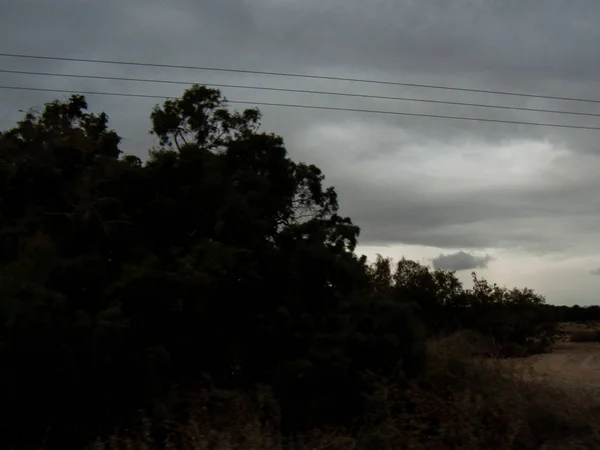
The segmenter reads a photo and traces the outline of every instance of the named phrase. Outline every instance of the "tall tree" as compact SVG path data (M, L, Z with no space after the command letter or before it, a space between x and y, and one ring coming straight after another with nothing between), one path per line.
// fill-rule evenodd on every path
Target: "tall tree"
M119 137L109 128L107 115L87 113L85 99L80 96L49 104L40 113L29 112L16 127L0 135L0 280L0 359L6 369L0 375L6 400L1 407L15 419L0 426L7 443L39 439L50 430L50 448L89 439L102 429L131 419L129 414L152 405L170 391L208 382L238 388L258 383L272 384L291 424L333 423L350 417L360 409L362 373L367 370L396 370L404 356L415 353L405 345L413 338L402 312L374 306L365 260L354 253L359 230L349 218L339 215L336 190L324 186L324 176L316 166L290 160L281 137L260 131L260 113L254 109L232 112L218 90L195 85L178 99L166 101L151 112L152 130L159 142L145 163L133 156L120 154ZM384 339L405 342L378 352Z

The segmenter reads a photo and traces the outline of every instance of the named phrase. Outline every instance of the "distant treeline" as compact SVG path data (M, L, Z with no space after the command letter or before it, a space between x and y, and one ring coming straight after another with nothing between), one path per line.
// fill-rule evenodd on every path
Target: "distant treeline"
M600 306L596 305L584 306L574 305L570 306L562 305L547 305L544 306L549 309L551 312L553 319L558 322L581 322L600 321Z

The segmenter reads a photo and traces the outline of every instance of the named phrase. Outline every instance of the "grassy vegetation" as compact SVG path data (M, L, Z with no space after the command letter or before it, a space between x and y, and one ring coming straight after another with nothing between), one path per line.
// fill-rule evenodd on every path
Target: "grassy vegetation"
M585 322L563 322L559 324L557 331L557 341L566 341L579 343L590 342L600 342L600 324L595 321L587 321Z
M591 330L580 330L570 333L570 342L598 342L600 339L600 331L593 329Z
M283 450L462 449L555 449L600 448L600 401L591 400L589 391L556 385L549 380L533 377L527 368L516 369L501 359L471 357L481 349L473 348L472 340L460 332L452 336L430 341L427 350L429 363L426 372L407 388L373 376L379 388L370 399L369 413L354 428L315 429L287 439L280 434L278 410L268 388L246 392L219 390L201 391L194 394L193 409L188 420L181 423L163 423L167 437L166 448L186 450ZM162 448L152 439L153 425L147 422L144 434L132 436L121 430L105 441L96 441L89 450L141 450Z

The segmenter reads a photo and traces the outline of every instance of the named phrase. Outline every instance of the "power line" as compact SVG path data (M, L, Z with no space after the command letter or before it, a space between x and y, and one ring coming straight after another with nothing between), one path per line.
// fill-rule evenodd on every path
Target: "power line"
M162 68L169 68L204 71L209 71L250 74L302 78L341 81L366 83L371 84L387 85L411 87L490 94L497 95L505 95L522 97L582 102L599 104L600 100L558 96L502 91L455 87L438 85L400 82L380 80L327 76L281 72L277 72L224 68L167 64L127 61L61 57L57 57L38 55L31 55L7 53L0 53L0 57L33 59L75 62L151 67Z
M260 90L281 92L326 95L373 99L401 101L423 103L486 108L522 111L596 117L600 117L600 113L591 113L560 110L519 107L473 103L412 98L406 97L383 96L366 94L298 89L269 87L247 85L229 84L201 83L182 81L158 79L152 79L112 76L55 73L51 72L27 71L18 70L0 69L0 73L43 76L50 76L72 78L139 82L184 85L202 84L206 86L225 88Z
M384 115L392 115L416 117L459 120L522 125L589 130L600 130L600 127L570 125L564 124L554 124L534 122L504 120L473 117L467 117L444 115L375 110L348 108L292 104L265 102L257 102L229 100L227 102L233 104L240 104L281 107L335 111L340 111L370 113ZM40 88L13 86L0 86L0 89L63 93L92 95L132 97L160 99L171 99L176 97L163 96L147 94L121 93L67 90L59 89Z

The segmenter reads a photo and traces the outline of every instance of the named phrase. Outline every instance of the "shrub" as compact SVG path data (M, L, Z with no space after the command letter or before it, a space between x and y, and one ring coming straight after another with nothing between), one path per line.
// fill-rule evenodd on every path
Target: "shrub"
M570 333L570 341L573 342L583 343L586 342L598 342L600 339L600 330L594 329L590 330L575 330Z
M188 419L184 422L166 424L167 448L186 450L229 450L235 448L250 450L298 450L321 449L335 450L448 449L522 450L588 448L600 448L600 404L584 389L574 389L529 376L525 368L518 369L507 360L472 358L481 349L462 333L428 342L428 367L426 373L406 386L391 379L371 374L369 380L374 389L369 397L367 412L354 427L314 428L290 437L282 437L279 426L281 415L269 390L264 388L250 392L215 390L201 390L187 400L193 400ZM93 450L150 449L160 448L149 433L133 436L119 433L117 437L97 443Z
M527 373L527 368L518 369L507 360L473 358L469 356L477 350L463 336L457 335L430 342L428 353L428 372L406 392L383 380L374 407L379 413L377 424L363 430L356 448L457 449L538 449L544 445L548 448L600 448L600 402L590 399L590 392L584 389L577 390L571 386L553 384ZM585 447L568 447L563 445L577 441Z

